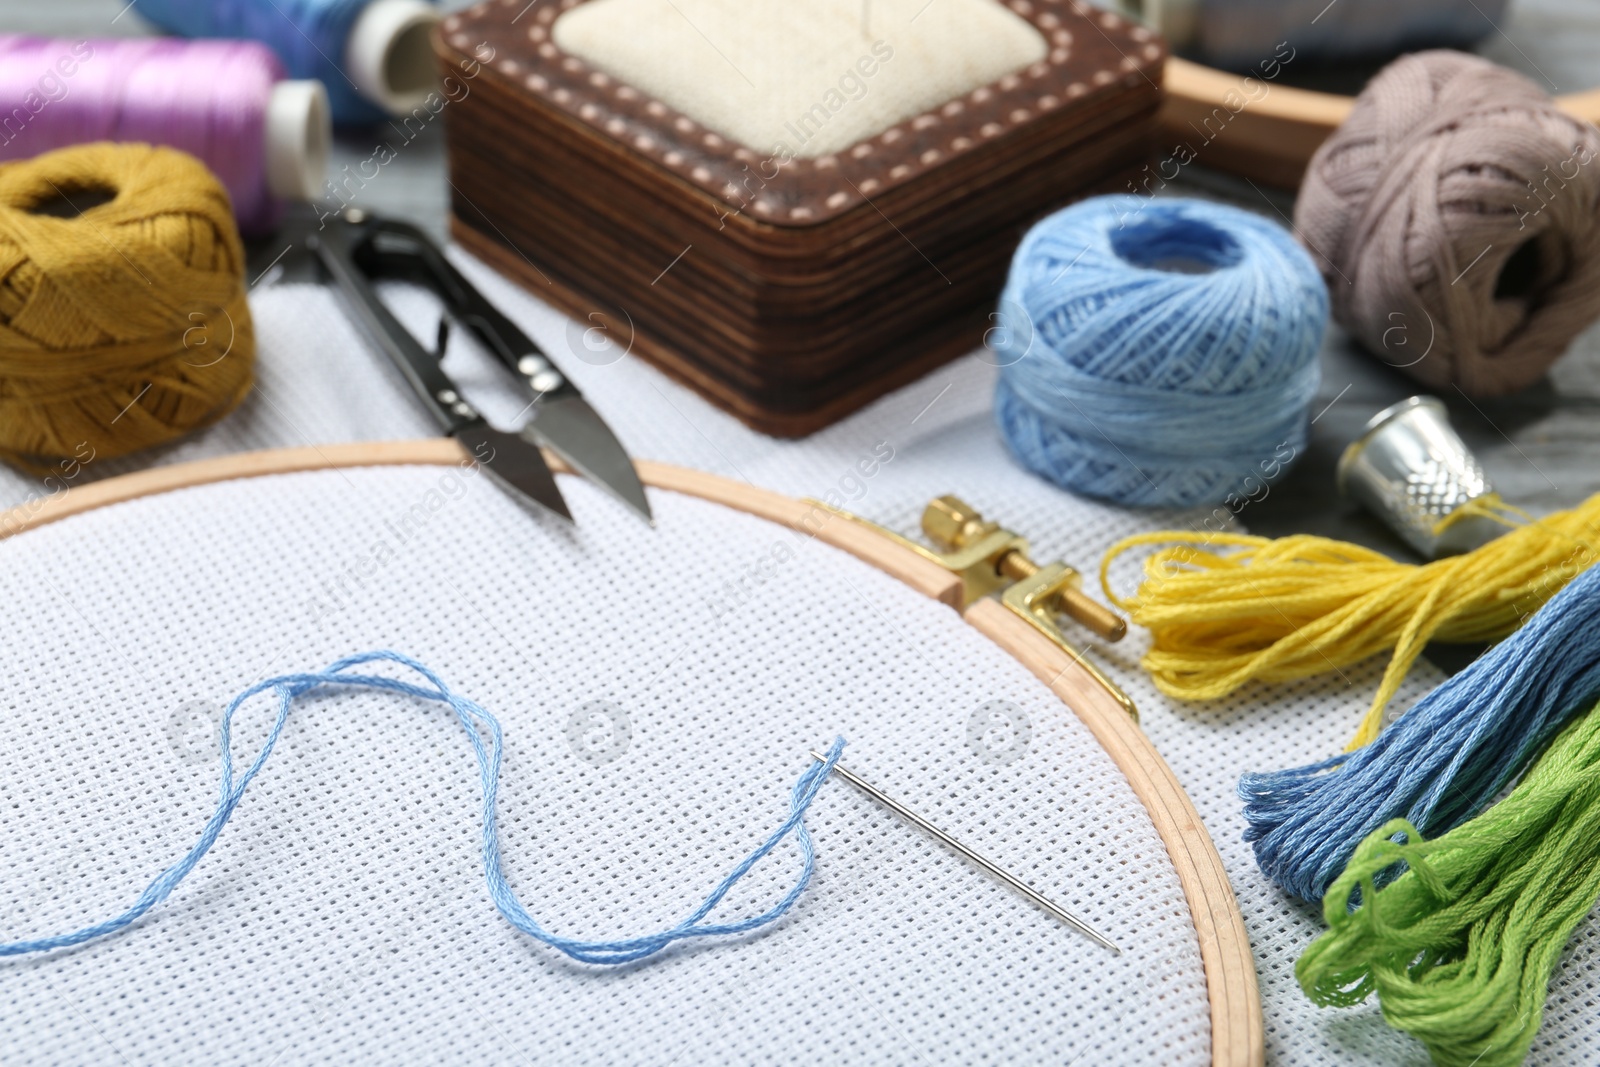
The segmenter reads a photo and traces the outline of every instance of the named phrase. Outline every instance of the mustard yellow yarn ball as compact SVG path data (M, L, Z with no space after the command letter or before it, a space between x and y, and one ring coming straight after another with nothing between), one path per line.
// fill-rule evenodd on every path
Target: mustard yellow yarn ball
M62 457L112 457L156 445L213 422L236 406L252 386L255 348L244 285L244 253L225 189L203 164L183 152L148 145L99 143L58 150L0 167L0 459L37 470Z

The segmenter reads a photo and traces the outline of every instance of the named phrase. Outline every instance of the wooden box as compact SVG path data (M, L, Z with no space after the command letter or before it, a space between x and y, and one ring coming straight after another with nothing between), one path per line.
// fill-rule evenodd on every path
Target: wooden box
M581 0L491 0L444 20L435 48L454 77L475 59L493 54L447 116L455 236L469 249L585 323L604 323L619 340L757 429L780 436L803 436L980 343L1013 250L1027 226L1051 209L1087 193L1132 187L1126 178L1150 150L1165 48L1151 32L1112 13L1058 0L1013 0L1008 8L1035 28L1048 48L1040 60L828 155L799 159L735 142L555 45L551 27Z

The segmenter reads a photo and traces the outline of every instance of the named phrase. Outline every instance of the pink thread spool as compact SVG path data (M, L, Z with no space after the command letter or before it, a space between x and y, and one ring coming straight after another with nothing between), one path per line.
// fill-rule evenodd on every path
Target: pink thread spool
M207 164L228 190L240 228L257 234L271 229L285 200L313 199L323 178L331 134L326 92L318 81L284 81L282 65L266 46L246 41L154 39L69 40L0 34L0 161L29 158L58 147L104 140L160 144L188 152Z

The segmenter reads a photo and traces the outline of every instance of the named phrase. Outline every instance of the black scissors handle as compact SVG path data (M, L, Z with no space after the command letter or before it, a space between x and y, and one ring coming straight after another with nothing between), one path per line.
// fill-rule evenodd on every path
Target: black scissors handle
M371 276L409 280L432 290L440 298L450 318L471 331L504 365L527 380L528 386L542 402L582 395L541 348L462 276L425 233L411 224L389 219L375 219L354 225L352 256Z
M454 384L439 365L442 353L427 351L404 327L377 295L366 272L360 267L350 228L341 222L308 236L309 244L345 299L345 304L366 335L403 373L447 435L454 435L464 427L480 420L480 416L458 393Z
M550 447L577 471L615 495L649 522L652 512L635 466L616 436L542 349L496 308L451 265L442 252L417 226L349 210L330 229L311 236L311 242L373 339L405 372L415 386L434 406L448 433L463 433L459 419L477 418L476 412L456 394L439 367L448 322L469 329L505 365L518 375L530 397L531 418L518 434L537 453L537 447ZM403 279L424 285L440 299L444 310L437 353L429 353L413 339L380 301L370 283L377 278Z
M373 287L370 257L370 232L359 218L341 220L308 236L307 241L371 342L381 350L403 373L447 435L458 439L493 478L521 498L568 520L572 518L548 465L536 445L517 435L495 430L458 391L441 366L447 334L442 321L435 352L425 349L383 303Z

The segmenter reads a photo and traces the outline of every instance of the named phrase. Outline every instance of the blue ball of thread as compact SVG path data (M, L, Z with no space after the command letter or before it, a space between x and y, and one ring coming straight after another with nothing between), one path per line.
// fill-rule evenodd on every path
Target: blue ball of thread
M1330 314L1327 290L1311 259L1281 226L1242 210L1205 201L1116 195L1088 199L1045 218L1029 232L1017 250L989 344L1002 370L996 392L996 421L1013 454L1026 468L1071 491L1128 506L1185 506L1226 501L1232 493L1257 493L1305 450L1309 407L1321 383L1318 356Z

